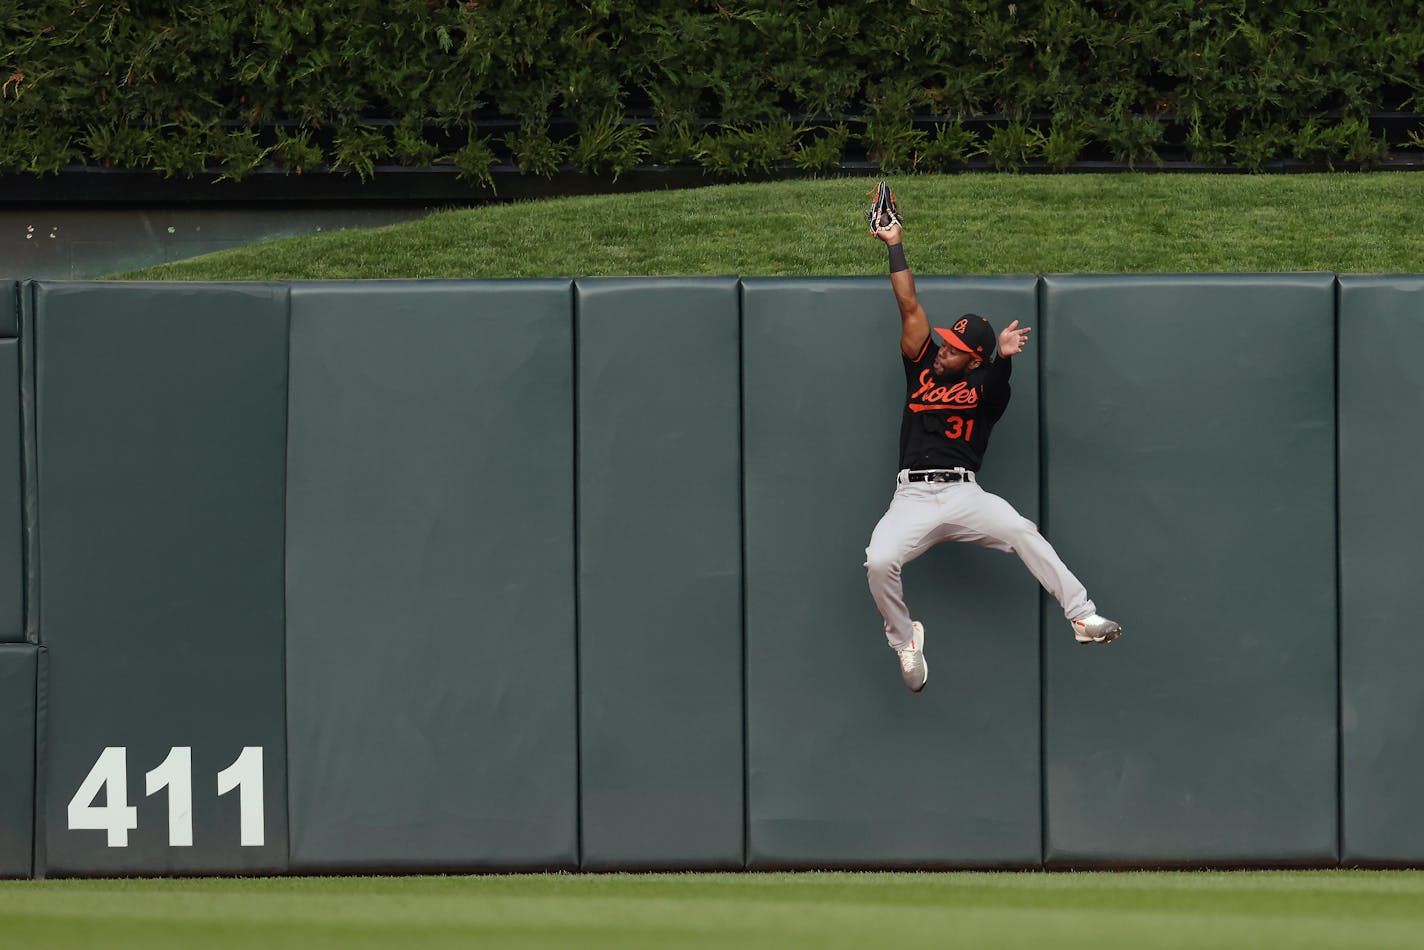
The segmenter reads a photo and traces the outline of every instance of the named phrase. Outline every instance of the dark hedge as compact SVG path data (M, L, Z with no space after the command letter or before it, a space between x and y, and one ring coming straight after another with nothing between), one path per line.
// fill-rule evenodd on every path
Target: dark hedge
M536 176L568 168L614 177L639 164L696 165L723 179L760 175L782 167L829 172L849 160L873 162L888 171L951 170L972 159L998 167L1067 167L1087 155L1149 164L1170 148L1197 162L1258 168L1279 157L1366 168L1397 148L1418 148L1424 88L1424 21L1418 1L1180 0L894 2L547 0L316 0L291 6L238 1L0 2L0 172L51 173L71 163L156 170L172 177L218 168L234 180L265 164L298 173L331 167L369 178L378 164L455 164L470 178L488 183L490 167L507 161Z

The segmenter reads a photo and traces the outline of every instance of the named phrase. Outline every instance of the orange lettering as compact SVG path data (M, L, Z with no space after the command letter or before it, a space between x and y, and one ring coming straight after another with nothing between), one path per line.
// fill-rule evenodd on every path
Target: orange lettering
M976 408L979 401L978 390L970 386L967 381L961 380L948 387L937 385L930 370L925 370L919 375L920 385L909 397L911 411L917 412L950 406L968 409Z
M961 381L956 383L946 391L945 395L940 401L967 408L977 406L978 400L978 394L976 389L969 387L967 382Z

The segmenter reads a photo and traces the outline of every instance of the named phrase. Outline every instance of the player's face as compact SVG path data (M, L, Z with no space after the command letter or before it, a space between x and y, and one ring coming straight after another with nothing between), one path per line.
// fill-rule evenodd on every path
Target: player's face
M937 352L933 362L933 371L937 378L946 379L961 377L979 362L977 358L964 351L948 345L942 345Z

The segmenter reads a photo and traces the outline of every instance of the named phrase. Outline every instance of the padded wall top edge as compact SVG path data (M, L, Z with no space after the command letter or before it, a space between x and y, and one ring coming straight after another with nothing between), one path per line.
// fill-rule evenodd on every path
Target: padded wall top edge
M1337 279L1338 275L1330 271L1303 271L1299 272L1222 272L1200 273L1105 273L1085 274L1063 273L1045 273L1038 276L1048 282L1072 281L1077 282L1096 282L1117 284L1138 282L1142 283L1179 282L1184 279L1210 281L1214 283L1229 282L1249 283L1257 286L1277 280L1286 283L1296 284L1304 280L1317 279L1326 283Z
M1342 287L1384 287L1411 292L1424 289L1424 275L1417 274L1384 275L1364 274L1344 274L1336 276Z
M530 289L549 288L570 288L574 282L574 278L555 277L551 278L433 278L410 279L393 278L334 280L288 281L281 282L294 293L311 292L327 293L339 289L386 289L397 288L417 291L424 293L465 289L475 287L485 290L498 290L502 285L512 288Z
M882 273L860 275L819 275L800 277L786 277L764 276L737 278L740 283L747 286L764 286L769 287L794 283L798 285L843 285L863 286L869 283L888 283L888 274ZM916 280L931 279L938 281L996 285L1002 283L1036 282L1041 276L1029 273L1021 274L994 274L990 275L958 274L944 274L926 270L914 269Z
M585 295L603 293L619 293L627 290L654 287L664 290L721 288L734 288L742 281L735 276L704 275L700 276L649 277L627 276L602 276L577 278L574 283L579 293Z
M65 281L40 280L25 282L46 296L65 295L71 293L91 293L96 290L113 291L168 291L177 296L189 296L221 290L232 292L289 287L289 282L277 281Z

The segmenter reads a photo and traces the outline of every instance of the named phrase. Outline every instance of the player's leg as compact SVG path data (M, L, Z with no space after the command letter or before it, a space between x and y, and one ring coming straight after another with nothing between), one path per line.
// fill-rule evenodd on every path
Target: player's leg
M904 599L901 575L903 565L913 560L939 540L936 535L942 525L934 493L920 483L906 483L898 486L890 506L875 528L866 551L866 566L871 594L883 619L887 641L894 650L904 650L914 644L915 636L912 620Z
M1036 525L1021 515L1004 499L983 490L975 483L965 483L950 496L952 509L945 513L945 520L956 526L949 534L951 540L967 541L1016 554L1039 582L1058 601L1070 623L1096 614L1096 607L1081 582L1066 566L1050 543L1039 532Z

